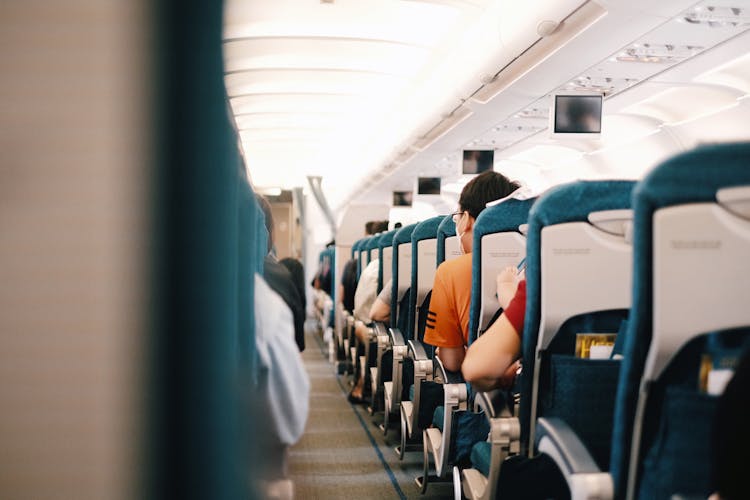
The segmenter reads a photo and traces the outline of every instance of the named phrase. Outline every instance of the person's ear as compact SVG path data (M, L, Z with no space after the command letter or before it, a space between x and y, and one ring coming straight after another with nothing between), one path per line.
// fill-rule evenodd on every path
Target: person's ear
M465 229L466 232L471 231L475 222L475 218L472 216L467 212L467 215Z

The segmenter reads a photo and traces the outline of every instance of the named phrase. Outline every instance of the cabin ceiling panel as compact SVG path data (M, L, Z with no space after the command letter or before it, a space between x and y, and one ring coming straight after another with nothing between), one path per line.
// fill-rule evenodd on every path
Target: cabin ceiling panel
M337 0L331 3L291 0L228 0L225 9L224 49L226 86L248 169L254 182L288 187L305 185L305 175L319 175L336 180L323 185L327 195L344 193L391 155L398 142L419 123L418 114L452 101L439 93L448 94L455 88L442 78L433 81L437 66L446 71L445 55L470 31L471 22L478 20L491 0L408 1L400 0ZM329 200L334 207L342 198Z
M264 69L253 71L244 71L225 75L225 80L229 96L274 93L332 93L369 96L379 89L388 92L392 92L398 89L403 83L403 78L399 76L372 72L312 69Z
M230 72L252 69L279 68L301 69L314 68L337 69L349 71L361 71L405 77L410 77L419 72L428 59L430 51L427 47L392 42L330 37L323 38L301 37L269 37L225 42L224 51L226 62L225 71Z

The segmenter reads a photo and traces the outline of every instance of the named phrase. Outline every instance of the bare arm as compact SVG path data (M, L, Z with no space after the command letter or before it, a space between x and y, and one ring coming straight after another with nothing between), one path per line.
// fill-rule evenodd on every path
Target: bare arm
M461 346L459 347L439 347L437 351L437 355L440 359L447 370L455 372L460 371L466 355L466 351L465 347Z
M474 342L468 350L462 366L462 371L465 379L481 390L488 390L502 385L507 382L508 372L520 354L521 343L519 335L504 313L487 331Z
M505 309L515 295L518 285L519 277L517 268L513 267L505 267L498 275L496 279L498 302L501 308Z
M369 315L372 321L376 321L385 322L389 320L390 316L390 305L385 303L378 296L375 300L370 310L370 314Z

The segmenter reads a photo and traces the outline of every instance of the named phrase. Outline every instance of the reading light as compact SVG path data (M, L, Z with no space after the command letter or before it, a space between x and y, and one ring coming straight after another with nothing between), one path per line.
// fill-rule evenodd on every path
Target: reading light
M663 64L668 63L673 64L693 56L702 51L704 47L691 45L679 46L668 44L646 44L640 45L636 44L626 49L616 57L617 61L622 62L631 62L654 63Z

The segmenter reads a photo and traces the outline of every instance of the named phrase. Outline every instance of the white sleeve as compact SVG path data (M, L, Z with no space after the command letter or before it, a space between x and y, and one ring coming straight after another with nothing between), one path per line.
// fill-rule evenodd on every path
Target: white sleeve
M256 344L259 359L258 394L259 413L268 419L269 429L282 445L291 445L297 442L303 433L309 410L310 383L295 341L293 318L290 309L279 295L271 289L260 275L255 274L255 310Z
M353 313L356 318L368 323L371 321L369 314L372 306L377 296L377 289L379 269L379 260L375 259L366 266L365 270L361 273L357 287L355 292Z

